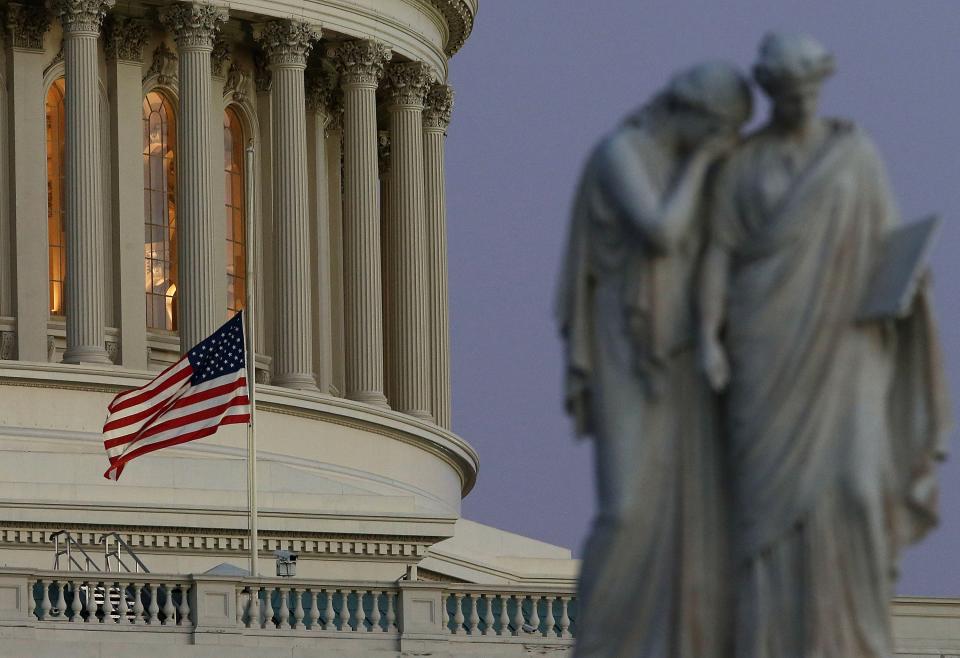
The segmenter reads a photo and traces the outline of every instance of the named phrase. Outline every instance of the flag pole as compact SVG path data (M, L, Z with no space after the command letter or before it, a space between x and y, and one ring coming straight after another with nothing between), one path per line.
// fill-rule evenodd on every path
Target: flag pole
M254 273L255 238L254 223L254 161L255 149L251 138L246 149L245 172L244 180L247 187L245 221L246 242L245 251L245 296L244 321L246 332L246 371L250 412L250 417L247 427L247 484L250 550L250 562L249 573L251 577L259 577L258 560L257 468L255 380L256 355L254 303L256 295Z

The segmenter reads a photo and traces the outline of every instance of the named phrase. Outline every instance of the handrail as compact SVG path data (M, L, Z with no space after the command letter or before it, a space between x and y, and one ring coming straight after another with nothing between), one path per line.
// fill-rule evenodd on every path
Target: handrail
M114 532L104 533L96 543L104 543L105 565L105 570L110 573L110 538L116 539L116 552L115 556L118 568L122 567L128 574L132 571L122 559L120 550L121 546L135 562L134 572L139 573L150 573L149 569L145 564L136 554L131 547L115 530Z
M63 529L53 533L48 537L48 541L53 541L55 550L54 569L59 571L60 567L60 557L65 554L67 561L67 569L69 570L71 564L75 566L81 571L91 571L90 567L93 567L92 571L100 571L100 567L92 559L83 548L81 544L66 530ZM72 554L71 549L73 545L82 555L85 560L85 564L81 564ZM60 539L62 535L65 547L62 551L60 548Z

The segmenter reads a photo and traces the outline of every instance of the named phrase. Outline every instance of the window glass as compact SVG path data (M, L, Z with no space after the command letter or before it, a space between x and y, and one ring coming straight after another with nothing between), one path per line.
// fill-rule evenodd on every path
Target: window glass
M148 329L177 330L177 296L178 266L176 232L175 119L172 102L160 92L150 92L145 96L143 104L143 160L144 166L145 266L146 316Z

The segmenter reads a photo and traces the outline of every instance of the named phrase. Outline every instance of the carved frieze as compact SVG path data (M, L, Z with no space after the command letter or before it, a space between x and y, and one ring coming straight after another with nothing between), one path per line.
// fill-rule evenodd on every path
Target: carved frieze
M255 29L255 39L264 51L271 67L288 65L297 66L306 66L306 58L313 46L314 42L321 38L321 32L319 28L308 23L295 20L281 20L262 24Z
M6 11L6 26L10 35L11 45L15 48L38 50L43 50L43 38L50 26L50 16L45 6L41 3L27 5L18 3L8 3Z
M200 3L178 3L160 10L160 21L172 34L179 49L203 49L212 50L214 45L214 39L219 31L221 24L228 20L228 12L226 8Z
M423 123L425 128L437 128L446 130L450 123L454 101L454 92L451 86L438 82L434 82L426 94L425 104L423 112Z
M228 72L224 88L224 96L231 95L234 101L241 102L245 100L247 96L247 88L249 80L249 73L236 62L232 62Z
M164 85L169 85L175 82L177 78L177 64L178 58L162 40L155 49L153 53L151 65L144 79L154 77L159 84Z
M214 77L223 78L226 66L231 57L231 48L228 42L223 38L218 36L214 41L213 48L211 54L211 72Z
M376 86L383 75L385 65L392 58L392 53L388 47L379 41L368 39L341 41L330 48L328 54L340 73L342 86L355 85L371 85Z
M143 63L143 49L148 37L148 31L146 26L143 22L125 17L114 16L108 21L105 33L105 47L107 58L112 60Z

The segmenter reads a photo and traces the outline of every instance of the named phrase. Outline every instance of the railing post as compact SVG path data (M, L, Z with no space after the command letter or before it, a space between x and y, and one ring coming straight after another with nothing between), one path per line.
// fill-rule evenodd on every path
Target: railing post
M450 632L444 627L442 606L446 603L441 583L400 580L398 586L400 591L398 617L400 633L400 652L424 652L435 649L438 641L445 642L449 640Z
M237 621L237 592L236 579L202 575L191 575L190 605L193 615L194 625L194 643L199 644L210 644L219 642L214 636L229 633L239 633L243 630Z
M29 625L38 619L32 614L36 606L33 596L33 590L29 576L25 573L6 573L0 576L0 626L22 626ZM45 580L43 586L48 586Z

